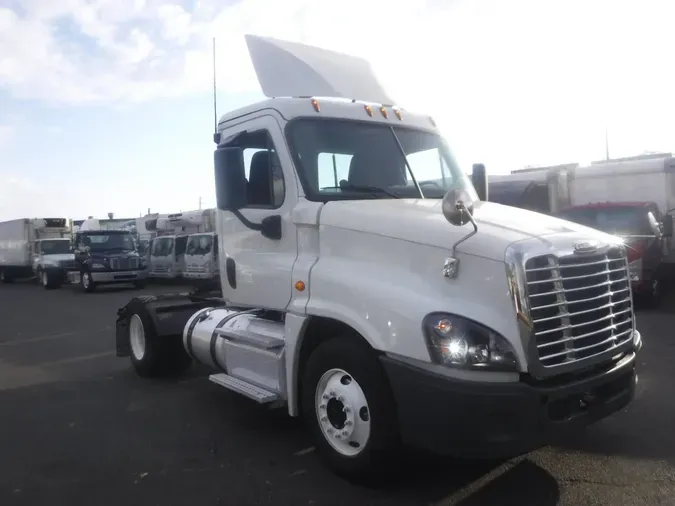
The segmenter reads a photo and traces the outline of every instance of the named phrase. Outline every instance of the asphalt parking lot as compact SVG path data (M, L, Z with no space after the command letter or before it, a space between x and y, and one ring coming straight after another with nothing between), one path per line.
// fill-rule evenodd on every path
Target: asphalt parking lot
M116 310L138 291L114 288L88 295L71 288L50 292L25 282L0 288L0 505L123 505L349 505L517 505L522 506L675 504L675 336L675 300L658 311L638 312L638 324L646 344L641 355L637 399L627 410L594 426L576 438L560 442L515 461L503 463L473 463L413 455L408 478L380 489L367 489L346 483L326 470L318 460L301 425L280 412L270 412L205 380L206 371L195 368L183 379L168 381L140 380L130 368L128 360L114 357L114 324ZM151 287L143 292L171 291L172 287Z

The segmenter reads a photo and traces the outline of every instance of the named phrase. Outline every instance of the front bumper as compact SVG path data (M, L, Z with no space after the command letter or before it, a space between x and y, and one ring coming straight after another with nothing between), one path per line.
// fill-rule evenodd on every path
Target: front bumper
M153 278L168 279L172 279L178 277L179 273L177 272L155 271L151 271L149 275Z
M182 273L184 278L193 279L200 279L205 280L212 279L216 277L217 277L217 273L211 272L189 272L187 271Z
M522 380L516 383L490 383L459 380L429 372L387 356L381 358L397 403L399 424L403 441L412 446L455 457L496 459L513 457L549 444L557 436L580 429L622 409L630 403L634 396L637 379L635 368L636 351L631 351L617 362L561 383L548 382L539 384Z
M135 270L131 271L107 271L103 272L99 271L91 271L91 277L94 282L98 284L127 283L147 279L148 275L147 270Z

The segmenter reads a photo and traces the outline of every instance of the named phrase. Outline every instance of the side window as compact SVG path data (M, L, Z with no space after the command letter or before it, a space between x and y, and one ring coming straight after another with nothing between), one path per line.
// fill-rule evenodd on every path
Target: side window
M35 242L33 246L33 251L35 254L39 254L39 247L40 243L39 242Z
M350 154L328 153L319 153L317 162L318 180L318 188L321 190L339 189L340 181L344 180L348 180L351 160L354 156Z
M176 244L175 251L176 256L184 254L186 250L186 246L188 238L188 236L180 236L182 237L177 237L175 243Z
M218 256L218 236L216 235L214 235L213 242L213 254L214 258L217 258Z
M275 209L283 204L285 197L285 182L281 165L271 137L265 129L259 131L249 132L242 136L236 136L234 142L225 145L236 146L242 148L244 157L245 171L247 182L247 207L252 208Z

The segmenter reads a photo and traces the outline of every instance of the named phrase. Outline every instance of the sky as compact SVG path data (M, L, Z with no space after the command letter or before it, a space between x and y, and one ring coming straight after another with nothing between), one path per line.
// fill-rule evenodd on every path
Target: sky
M671 29L675 2L667 0L260 0L0 0L0 220L31 216L102 217L113 211L116 217L135 217L148 212L177 212L215 205L212 162L212 37L216 37L219 114L263 98L246 50L244 35L248 33L301 42L364 57L369 60L391 96L405 109L430 113L468 173L473 162L484 162L489 173L503 173L525 166L588 161L604 158L606 127L611 157L675 150L675 102Z

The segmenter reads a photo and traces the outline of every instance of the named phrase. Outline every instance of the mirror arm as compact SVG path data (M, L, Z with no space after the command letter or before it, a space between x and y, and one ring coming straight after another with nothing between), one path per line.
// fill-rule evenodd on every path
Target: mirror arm
M250 221L238 210L231 210L235 217L241 221L243 225L251 230L258 231L262 231L262 224L258 224Z
M452 249L451 257L446 259L443 269L443 273L444 277L453 279L457 277L459 266L459 260L456 255L456 253L458 246L476 234L478 230L477 224L473 216L469 211L466 205L462 201L458 201L456 205L457 209L468 215L469 220L473 227L472 231L454 243Z

